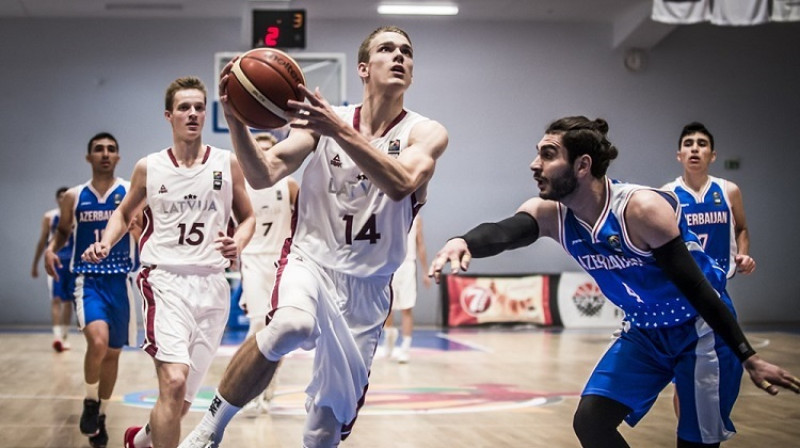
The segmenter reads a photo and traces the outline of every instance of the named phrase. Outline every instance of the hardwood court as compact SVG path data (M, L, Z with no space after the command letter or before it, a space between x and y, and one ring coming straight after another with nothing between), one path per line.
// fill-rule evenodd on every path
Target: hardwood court
M578 447L570 423L584 381L608 343L610 330L558 331L524 328L508 329L452 330L446 334L432 328L415 333L411 362L402 366L386 359L377 359L372 370L370 392L352 436L341 446L349 448ZM72 350L59 354L52 352L48 331L25 332L7 329L0 333L0 399L0 447L38 447L59 448L89 447L87 440L77 429L83 398L82 357L85 345L80 334L71 334ZM298 352L289 356L279 372L278 392L269 415L253 417L238 415L229 427L222 447L299 447L303 421L303 389L310 375L311 357ZM739 432L725 447L800 447L800 397L786 390L774 398L760 391L745 377L733 417ZM122 353L118 384L108 410L109 447L121 447L124 428L145 423L157 384L151 359L136 348ZM672 390L663 393L648 416L633 430L624 425L622 430L632 447L675 447L675 419L671 405ZM746 332L762 356L800 375L800 326L788 329ZM198 408L203 409L241 336L232 335L213 364L198 400ZM190 412L183 422L184 435L200 420L203 412Z

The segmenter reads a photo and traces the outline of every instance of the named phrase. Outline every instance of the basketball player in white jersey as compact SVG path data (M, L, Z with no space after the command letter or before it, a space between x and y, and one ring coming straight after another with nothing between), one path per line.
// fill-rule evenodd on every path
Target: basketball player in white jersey
M271 187L257 190L246 183L246 187L254 212L256 229L252 238L242 252L241 257L242 294L238 305L244 309L249 321L249 328L246 337L250 337L265 327L267 315L271 308L272 291L275 281L277 263L286 239L291 236L291 219L298 195L299 185L292 177L286 177ZM275 375L266 390L245 407L255 414L268 411L269 403L273 397L277 383ZM277 143L277 138L271 133L260 133L255 135L255 139L262 151L266 152Z
M222 338L229 311L230 289L224 275L225 268L236 259L253 234L254 218L239 165L233 153L202 144L202 131L206 114L206 90L202 82L196 77L183 77L172 82L166 91L164 116L172 126L173 146L142 158L135 164L129 193L110 218L101 240L90 247L83 254L84 259L94 262L102 260L112 245L121 237L139 209L144 207L143 233L140 241L142 269L137 280L144 302L143 310L145 338L141 348L154 358L160 393L144 428L132 427L125 432L124 447L156 447L175 448L180 438L180 420L190 407ZM233 236L225 235L232 211L239 223Z
M307 390L307 415L302 443L306 448L333 447L349 435L368 386L368 374L384 322L391 310L390 277L405 258L408 231L416 211L427 200L427 185L449 138L443 125L404 108L404 94L411 84L414 66L413 49L407 33L396 27L381 27L369 35L359 49L357 72L363 83L363 103L350 106L333 108L320 93L301 86L308 102L289 101L293 126L288 137L266 153L259 151L246 126L236 120L227 102L227 85L232 63L223 70L220 85L220 96L236 150L248 181L256 188L270 187L308 161L301 183L293 235L280 262L273 296L274 308L266 328L244 342L230 362L210 408L194 431L182 442L181 447L218 447L226 425L241 407L262 392L271 379L280 358L297 348L315 349L314 372Z
M58 271L58 281L48 275L46 280L51 297L51 317L54 340L52 346L57 353L71 348L67 340L71 323L72 309L74 305L74 277L69 271L69 259L72 254L73 243L70 239L58 253L62 266ZM46 211L42 218L40 236L36 246L31 272L32 278L38 278L39 273L38 268L39 262L48 243L53 237L60 218L59 207ZM68 187L60 187L56 193L57 204L61 203Z
M749 254L750 241L741 191L736 184L726 179L710 176L710 166L716 159L713 134L701 123L693 122L683 127L679 140L677 159L683 167L683 174L661 188L675 192L680 200L683 214L687 217L689 229L699 236L704 251L725 271L728 278L732 278L736 272L749 275L756 269L756 262ZM679 414L679 398L676 390L673 401L675 412Z
M427 257L422 228L422 217L418 214L413 223L408 238L408 246L406 258L394 274L391 282L393 297L392 311L400 310L401 316L402 341L400 347L395 350L395 345L398 338L398 329L393 327L393 313L391 313L385 324L385 333L383 349L383 355L402 364L409 362L414 322L413 317L413 311L417 298L417 261L419 260L424 269L427 265ZM422 276L423 283L426 288L430 286L432 280L427 276Z

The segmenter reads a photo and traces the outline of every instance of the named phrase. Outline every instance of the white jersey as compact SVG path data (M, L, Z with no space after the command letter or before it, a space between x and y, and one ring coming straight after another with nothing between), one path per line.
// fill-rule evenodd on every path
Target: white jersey
M670 24L694 24L708 21L710 14L710 0L654 0L651 17L653 21Z
M291 222L292 214L289 189L289 178L283 178L272 187L259 190L253 189L247 182L246 187L253 209L256 223L255 231L252 238L242 251L243 254L280 254L285 241L291 234Z
M356 165L343 149L331 137L321 136L304 172L297 203L297 218L291 250L317 262L324 267L355 277L392 274L405 258L408 232L419 206L414 195L395 202L378 189ZM372 146L385 154L396 157L408 144L408 136L413 126L428 119L416 113L404 110L382 136L371 141ZM339 116L359 130L360 106L333 107Z
M407 239L407 251L405 261L410 261L415 262L417 258L417 230L419 223L419 219L415 218L412 222L412 225L409 231Z
M772 0L772 8L771 21L776 22L781 22L800 21L800 1L796 0Z
M711 9L710 20L712 24L718 25L745 26L763 24L769 21L769 0L715 0Z
M230 263L216 248L214 242L220 232L226 235L232 206L232 186L230 152L207 146L206 155L202 163L190 168L180 167L170 148L147 156L147 205L144 211L143 233L141 239L141 260L144 265L157 265L161 268L186 271L198 274L223 271Z

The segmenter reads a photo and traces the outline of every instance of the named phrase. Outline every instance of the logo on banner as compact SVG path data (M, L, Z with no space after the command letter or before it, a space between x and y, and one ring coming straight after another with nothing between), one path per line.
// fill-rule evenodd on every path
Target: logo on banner
M601 310L605 302L605 297L597 285L593 283L584 283L577 288L572 298L573 302L581 315L592 317L597 315Z
M477 316L487 311L491 306L494 296L491 290L481 286L472 284L466 287L462 291L460 297L460 301L463 309L469 314L473 316Z

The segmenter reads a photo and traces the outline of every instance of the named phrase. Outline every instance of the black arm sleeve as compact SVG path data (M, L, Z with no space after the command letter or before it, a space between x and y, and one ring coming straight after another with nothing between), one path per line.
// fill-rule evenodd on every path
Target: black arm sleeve
M732 348L740 360L744 361L755 353L738 324L734 316L720 298L716 290L712 287L687 249L682 238L679 236L653 251L654 256L657 263L677 286L700 315L721 338Z
M535 218L526 212L518 212L514 216L495 223L483 223L474 228L461 237L466 241L469 250L474 258L481 258L496 255L504 251L523 247L531 244L537 240L539 235L539 227Z

